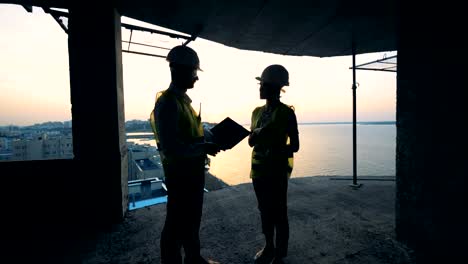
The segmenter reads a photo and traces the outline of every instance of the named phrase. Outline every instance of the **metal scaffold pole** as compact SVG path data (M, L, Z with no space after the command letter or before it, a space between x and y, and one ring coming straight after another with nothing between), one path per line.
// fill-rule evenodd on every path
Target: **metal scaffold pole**
M353 68L352 66L353 76L353 83L352 87L353 101L353 183L349 186L356 188L358 188L362 185L357 183L357 131L356 126L357 120L356 99L356 91L357 87L356 76L356 47L354 42L353 40L352 47L352 60Z

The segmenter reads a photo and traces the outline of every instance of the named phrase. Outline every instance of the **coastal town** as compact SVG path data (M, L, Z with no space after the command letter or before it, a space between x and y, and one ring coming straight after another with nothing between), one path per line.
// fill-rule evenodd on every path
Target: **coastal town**
M148 121L136 120L131 120L126 122L128 158L128 167L129 209L132 210L159 203L166 202L166 187L164 183L164 173L157 147L149 143L155 140ZM26 126L0 126L0 162L41 160L60 159L73 159L73 148L72 123L70 120L65 122L48 122ZM226 185L220 180L216 178L208 172L210 160L207 157L206 168L207 180L206 191L221 188ZM202 125L210 127L213 124L205 123ZM99 146L96 146L96 151L99 151ZM96 136L102 136L97 133Z

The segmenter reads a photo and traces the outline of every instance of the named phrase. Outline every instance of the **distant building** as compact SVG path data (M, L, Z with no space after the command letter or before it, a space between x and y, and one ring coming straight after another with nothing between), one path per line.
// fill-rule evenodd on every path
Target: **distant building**
M12 158L13 154L11 153L0 153L0 161L8 161L12 160Z
M159 153L156 148L148 145L143 145L128 143L129 154L128 157L128 181L140 180L150 178L157 178L162 179L164 175L160 161Z
M40 136L36 136L29 139L13 140L11 144L12 152L12 160L33 160L56 159L69 159L73 158L73 144L71 136L55 136L50 138L45 134Z
M164 175L161 167L157 165L157 164L150 160L145 158L146 159L139 159L134 161L137 169L136 172L136 179L140 179L155 178L155 177L161 179Z
M65 128L72 128L72 122L70 121L65 121L64 123L63 121L64 127Z
M10 141L8 138L4 137L0 137L0 153L5 152L10 150L10 145L9 141Z
M60 137L56 138L45 140L43 144L44 156L45 159L72 159L73 157L73 146L72 137Z
M8 161L12 159L12 152L10 148L10 139L5 137L0 137L0 161Z
M12 160L18 161L23 160L41 160L45 158L43 158L42 143L42 139L36 138L37 139L25 140L14 140L12 143L12 149L13 153Z

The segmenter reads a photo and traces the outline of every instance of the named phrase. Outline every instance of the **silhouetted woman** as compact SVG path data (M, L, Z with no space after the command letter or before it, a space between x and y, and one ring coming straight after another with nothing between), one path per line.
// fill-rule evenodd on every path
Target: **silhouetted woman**
M251 125L251 134L249 138L249 145L253 148L252 157L251 176L258 203L258 207L261 215L262 231L264 233L266 242L264 248L255 255L255 263L283 263L282 259L287 255L289 232L289 228L287 212L287 196L288 180L291 174L293 166L293 153L299 151L299 144L297 120L293 107L283 104L280 100L280 93L283 87L289 85L289 73L282 65L269 65L262 73L261 77L256 77L260 82L260 99L266 99L266 105L255 108L252 114Z

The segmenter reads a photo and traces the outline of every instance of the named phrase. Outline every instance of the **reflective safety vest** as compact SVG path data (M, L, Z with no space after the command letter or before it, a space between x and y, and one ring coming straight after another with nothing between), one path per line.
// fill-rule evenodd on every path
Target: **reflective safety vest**
M258 139L253 149L252 154L251 178L268 177L272 177L265 174L271 174L271 172L286 172L288 178L290 178L293 167L293 154L286 151L286 147L289 142L289 138L287 131L288 122L290 115L294 113L293 107L280 103L272 113L271 118L267 124L262 125L266 132L260 137ZM257 128L261 128L259 122L263 113L266 109L266 105L261 107L257 107L252 114L251 131Z
M175 101L177 106L178 120L178 132L174 131L175 135L179 141L187 144L191 144L196 142L200 142L203 140L204 132L201 122L201 116L195 112L190 103L186 101L183 97L179 96L168 90L160 92L156 95L156 105L165 101ZM154 108L150 115L150 122L159 151L160 149L159 128L157 125ZM184 159L179 157L172 157L164 154L164 150L160 151L161 161L163 165L174 164L180 162L184 162Z

